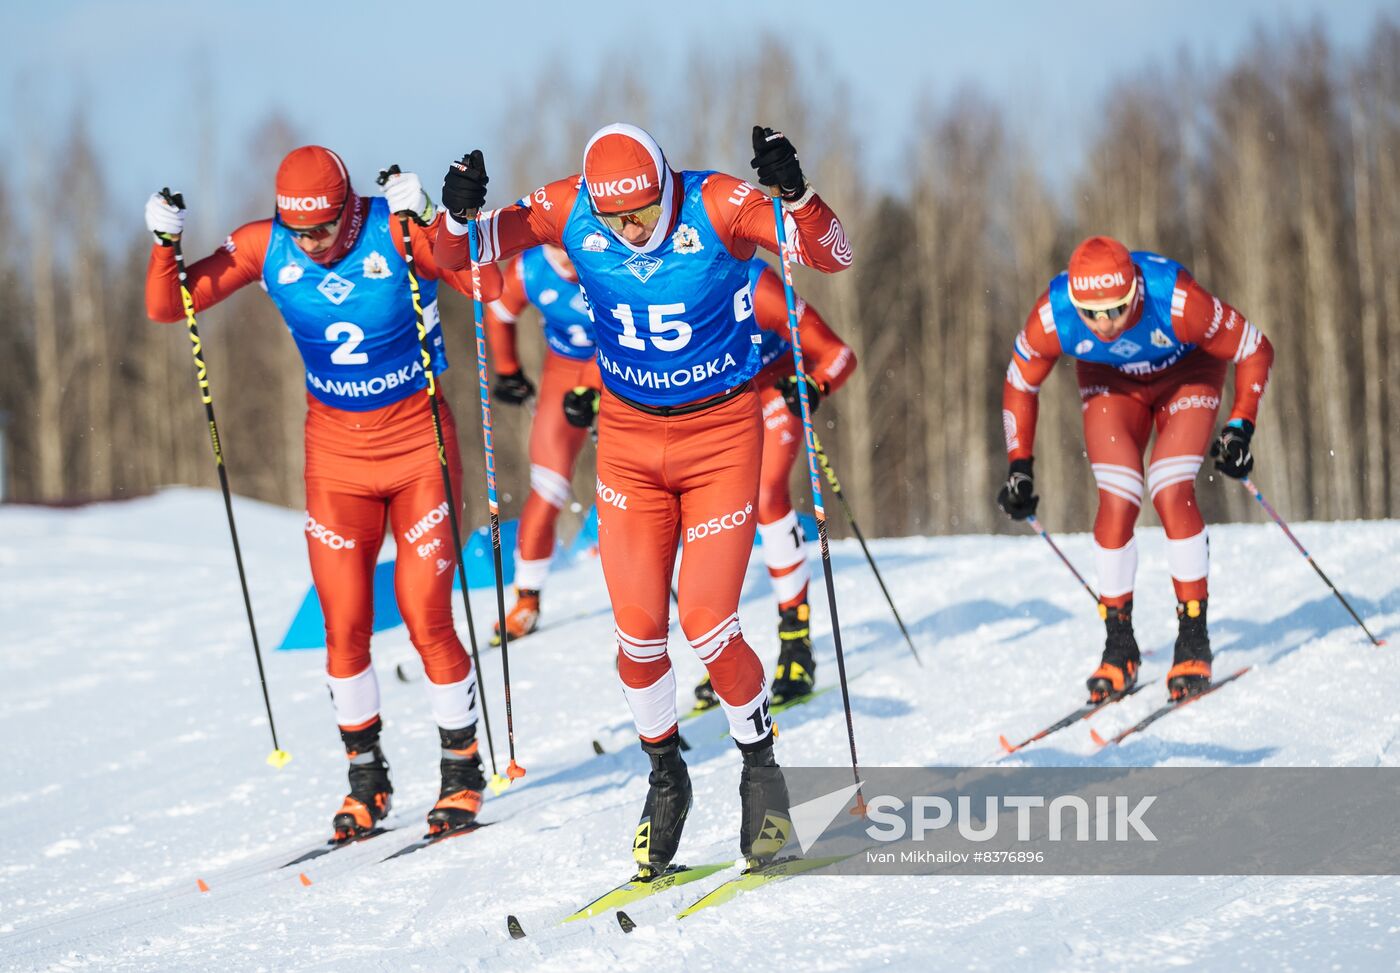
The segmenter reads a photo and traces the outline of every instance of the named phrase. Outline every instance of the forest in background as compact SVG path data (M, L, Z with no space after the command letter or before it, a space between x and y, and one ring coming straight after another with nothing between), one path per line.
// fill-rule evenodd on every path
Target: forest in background
M999 107L972 89L925 101L909 122L897 180L871 180L862 154L861 120L837 77L805 71L771 38L726 60L697 52L681 69L688 80L678 97L660 100L636 73L582 86L560 68L503 96L520 119L507 144L485 146L494 206L577 169L582 145L598 125L624 118L656 131L673 165L748 174L749 128L758 120L790 135L812 182L841 216L857 256L853 269L832 277L798 269L797 287L857 351L861 367L817 415L820 434L865 533L878 536L1015 530L993 501L1006 469L999 400L1013 339L1038 295L1082 237L1102 232L1182 261L1205 287L1237 307L1272 339L1278 353L1254 442L1257 483L1290 520L1400 517L1400 273L1400 25L1381 19L1363 49L1341 52L1317 28L1263 34L1236 61L1207 71L1184 57L1125 79L1095 107L1102 122L1065 190L1050 188L1033 144L1010 127ZM101 155L79 113L52 145L34 141L0 179L0 409L8 414L7 497L51 504L141 495L165 484L217 484L184 325L154 325L145 318L143 290L149 243L136 201L104 194ZM199 318L228 471L235 493L300 508L305 374L285 326L259 288L249 288ZM1071 364L1065 362L1042 388L1036 469L1042 520L1054 530L1087 530L1095 505ZM193 204L188 259L208 253L235 224L271 213L273 173L284 152L318 136L273 117L245 148L237 186L220 187L233 221L212 227ZM485 498L470 302L444 287L440 301L452 368L442 383L458 417L471 522L485 520ZM515 516L528 488L527 413L498 404L495 441L504 517ZM1252 498L1211 471L1208 459L1197 487L1208 520L1259 519ZM526 317L521 342L527 372L537 379L543 343ZM581 504L591 501L592 452L586 447L573 483ZM115 242L102 231L114 211L133 214L129 234ZM50 200L55 182L64 187L62 209L24 212L29 200ZM792 481L799 508L811 509L801 461ZM683 137L664 137L653 119L684 119ZM436 199L447 160L422 179Z

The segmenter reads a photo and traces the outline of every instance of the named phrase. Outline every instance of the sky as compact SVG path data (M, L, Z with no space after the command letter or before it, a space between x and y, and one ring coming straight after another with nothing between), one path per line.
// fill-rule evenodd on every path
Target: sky
M767 33L788 43L810 76L845 80L876 183L896 180L917 103L972 88L990 97L1034 147L1049 178L1064 178L1079 157L1078 145L1095 134L1094 111L1114 82L1187 53L1201 65L1221 64L1261 37L1258 28L1321 23L1338 46L1361 46L1379 13L1400 19L1400 0L1186 0L1148 5L1094 0L959 3L741 2L714 0L692 5L540 2L482 5L456 2L386 3L204 2L53 0L0 5L0 31L8 48L0 72L0 150L34 193L48 171L35 165L33 147L59 141L77 110L84 112L104 165L104 183L114 209L138 225L146 195L166 184L187 190L267 181L270 205L272 172L248 171L247 148L253 128L275 110L309 138L339 150L363 191L378 168L393 161L421 172L431 193L448 161L472 145L489 149L507 125L529 124L529 119L504 119L495 93L558 62L573 76L590 81L623 59L648 66L661 86L678 80L668 71L694 49L723 53ZM216 160L199 159L199 125L216 132ZM643 127L672 130L684 120L638 118Z

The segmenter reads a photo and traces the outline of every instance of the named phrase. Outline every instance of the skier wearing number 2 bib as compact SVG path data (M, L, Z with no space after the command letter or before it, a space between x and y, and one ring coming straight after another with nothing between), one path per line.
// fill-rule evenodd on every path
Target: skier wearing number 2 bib
M207 309L248 284L259 283L277 305L305 362L307 395L305 434L306 535L311 568L326 623L327 679L349 763L350 792L333 819L334 841L349 841L370 831L388 814L392 787L382 749L379 688L370 657L373 575L387 519L399 548L394 579L398 603L427 675L426 690L442 744L440 799L428 815L430 832L461 826L474 819L485 783L476 741L476 675L452 624L451 591L456 561L447 514L449 499L445 498L397 212L413 212L410 233L435 375L447 369L436 303L438 278L470 296L471 275L439 271L431 253L432 234L441 220L415 174L387 175L385 198L357 196L340 156L320 146L303 146L286 155L276 176L276 216L239 226L215 253L189 266L187 283L196 310ZM185 212L178 197L155 193L146 203L146 223L157 239L147 268L147 313L155 321L176 322L184 315L172 243L183 231ZM454 489L460 492L461 466L452 414L443 400L440 413ZM499 276L493 270L481 283L489 298L499 293Z
M499 260L545 242L563 247L590 302L602 382L596 488L600 553L615 621L620 678L645 751L651 759L650 788L632 846L641 879L664 872L677 851L691 796L690 779L679 749L675 678L667 652L669 583L678 540L686 544L677 587L681 628L708 671L742 756L740 850L754 864L772 859L791 833L786 786L774 757L770 701L763 666L741 634L737 606L756 526L762 433L759 396L752 383L762 361L747 264L758 246L778 252L771 197L740 179L714 172L674 171L651 136L632 125L614 124L597 131L585 147L582 173L548 184L510 206L481 214L488 176L479 150L451 165L442 191L449 214L436 243L440 266L458 268L468 262L468 223L475 218L483 263ZM753 139L758 180L782 198L791 257L825 273L849 267L852 254L839 219L805 182L795 150L783 134L755 127Z

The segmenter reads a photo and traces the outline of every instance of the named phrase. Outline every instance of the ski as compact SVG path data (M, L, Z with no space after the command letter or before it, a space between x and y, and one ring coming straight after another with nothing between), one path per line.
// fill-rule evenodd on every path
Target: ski
M599 756L605 755L609 752L600 740L595 738L591 742L594 755ZM684 753L690 750L691 746L683 735L678 735L680 748ZM615 753L619 751L612 751Z
M734 866L733 860L694 866L672 865L659 875L649 880L644 880L634 877L599 896L562 920L563 923L592 918L605 912L653 895L697 881Z
M728 902L740 894L766 884L809 872L840 862L853 856L849 854L814 859L784 858L756 868L747 869L737 877L724 882L677 914L678 919L687 917L707 908Z
M834 684L820 688L796 698L777 703L771 704L769 712L774 715L812 701L817 698L837 688ZM722 709L718 704L704 707L697 705L680 717L681 721L691 720L710 712Z
M394 830L394 827L387 827L377 826L364 833L346 839L340 840L333 838L322 844L315 847L283 864L278 868L287 868L313 860L336 851L368 840Z
M467 825L424 836L399 849L381 860L383 862L409 855L446 840L475 832L495 822L474 822Z
M1035 742L1091 716L1107 706L1133 695L1153 681L1138 683L1126 691L1110 695L1107 699L1096 703L1087 703L1064 717L1054 722L1017 744L1012 745L1004 734L999 737L1001 746L1006 754L1014 753Z
M1123 730L1116 735L1108 739L1103 738L1095 729L1091 729L1091 737L1100 748L1117 744L1127 737L1142 730L1163 717L1195 701L1236 680L1249 671L1251 667L1246 666L1221 679L1212 682L1202 691L1178 700L1172 700L1153 711L1137 723Z

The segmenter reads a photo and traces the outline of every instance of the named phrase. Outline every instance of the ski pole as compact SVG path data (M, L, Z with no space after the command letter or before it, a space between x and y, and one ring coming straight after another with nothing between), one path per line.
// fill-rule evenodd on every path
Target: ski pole
M830 461L822 447L819 439L813 431L812 441L817 459L852 528L900 629L917 663L922 667L922 661L887 589L848 502L845 497Z
M1034 515L1029 515L1026 519L1027 523L1041 536L1089 594L1097 606L1100 600L1098 595L1064 554L1048 533L1041 525Z
M1347 600L1326 575L1299 541L1282 518L1265 498L1249 477L1245 476L1240 482L1250 492L1327 585L1374 645L1379 646L1386 645L1386 640L1378 638L1372 634L1358 614Z
M507 779L497 778L491 782L497 794L515 779L525 776L526 770L516 762L509 663L509 638L504 601L503 569L490 402L486 344L481 297L478 230L475 213L471 213L468 225L476 346L485 466L500 638L509 752Z
M800 329L796 307L781 199L776 194L772 199L776 235L783 271L784 287L808 461L809 475L832 625L833 637L847 730L853 776L857 784L861 783L847 676L840 631L833 572L829 551L828 536L817 459L817 448L812 424L807 382L801 346ZM863 814L864 802L858 793L856 811Z
M438 388L433 368L419 286L414 269L414 260L408 219L415 214L400 212L399 219L411 300L415 312L420 351L430 405L440 470L448 508L448 517L457 564L457 571L468 628L472 662L478 677L478 696L481 706L493 776L499 778L475 629L469 598L462 539L441 419ZM396 164L381 172L378 182L382 187L390 176L402 171Z
M202 357L202 344L198 333L194 303L189 287L180 237L171 240L178 276L180 293L190 338L201 400L204 404L212 448L223 497L247 617L274 749L266 762L279 770L291 760L291 755L279 746L248 586L236 528L227 473L217 428L210 384L207 378L207 369ZM179 209L185 208L182 194L174 193L167 187L161 191L162 198Z

